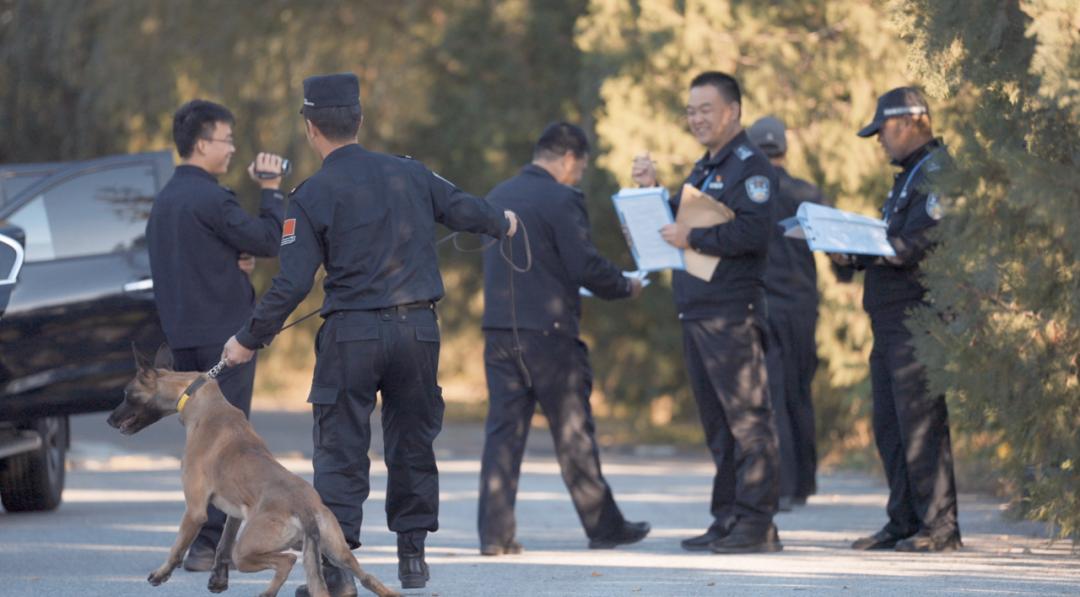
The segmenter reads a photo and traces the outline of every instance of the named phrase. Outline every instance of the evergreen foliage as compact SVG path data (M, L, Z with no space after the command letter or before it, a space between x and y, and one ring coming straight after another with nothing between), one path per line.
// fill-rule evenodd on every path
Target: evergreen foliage
M1051 0L1020 3L1012 0L898 2L897 18L912 47L912 62L932 95L951 102L958 117L953 132L958 171L943 190L951 200L938 234L943 243L924 266L935 308L918 316L919 356L928 366L934 391L946 393L955 418L970 433L989 433L996 443L995 457L1016 499L1019 512L1055 524L1063 536L1080 537L1080 206L1080 4Z

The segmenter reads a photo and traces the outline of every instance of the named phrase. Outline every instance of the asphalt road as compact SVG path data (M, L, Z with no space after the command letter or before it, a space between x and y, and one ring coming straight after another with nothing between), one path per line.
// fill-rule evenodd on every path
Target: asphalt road
M853 552L846 546L856 537L877 530L884 521L885 488L878 480L855 474L822 475L819 494L807 506L777 518L785 551L774 555L722 556L685 553L678 546L679 539L699 533L708 523L707 508L712 466L703 454L605 452L604 470L622 510L632 520L649 520L655 529L643 543L610 551L590 551L553 460L547 431L534 428L518 501L518 537L527 550L523 555L488 558L478 555L475 524L481 428L473 424L448 427L438 444L442 485L442 529L427 540L432 579L427 588L407 594L436 596L693 595L1080 595L1080 557L1066 543L1048 543L1043 525L1005 521L994 498L961 495L961 521L966 548L946 556ZM145 583L146 575L160 564L172 542L183 507L179 473L182 428L170 418L133 437L122 437L104 424L104 414L73 419L74 444L64 504L56 512L37 514L0 514L0 596L158 596L205 595L208 574L176 571L167 584L154 588ZM394 536L385 528L383 506L386 472L376 458L363 548L356 553L365 567L392 586L397 586ZM256 413L252 421L287 466L310 480L310 416L302 413ZM232 573L229 594L256 595L264 589L271 575ZM304 578L298 565L280 594L289 597Z

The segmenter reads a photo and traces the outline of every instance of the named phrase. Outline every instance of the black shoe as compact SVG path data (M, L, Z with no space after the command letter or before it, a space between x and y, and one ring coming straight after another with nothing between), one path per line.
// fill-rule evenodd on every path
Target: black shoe
M724 554L769 553L782 551L783 547L779 540L777 528L772 522L764 526L760 523L738 522L726 536L711 543L709 547L713 553Z
M898 535L886 529L883 529L872 535L858 539L852 543L851 548L857 550L883 550L894 549L898 543L911 535Z
M213 567L215 558L216 546L211 543L200 538L195 541L190 547L183 561L183 568L190 572L205 572L210 571Z
M591 549L611 549L621 545L631 544L642 540L650 531L652 526L647 522L632 522L624 521L621 528L617 531L607 536L590 539L588 547Z
M399 553L399 564L398 577L401 583L402 588L409 589L424 588L428 580L430 580L430 571L424 557L424 553L403 555Z
M905 552L916 552L923 553L956 551L962 547L962 542L958 531L954 531L943 536L935 536L924 530L908 538L898 541L895 545L896 551Z
M791 498L791 504L794 506L805 506L808 501L808 496L802 495L796 495Z
M782 512L788 512L792 511L793 507L793 497L789 496L781 496L778 501L778 510Z
M713 524L704 534L681 541L681 545L684 550L691 551L710 551L710 544L724 537L729 533L730 529L724 526Z
M342 569L328 563L324 559L322 570L324 578L329 592L332 597L358 597L358 592L351 572ZM295 597L310 597L310 593L306 584L298 586L294 594Z
M427 531L411 531L413 532L398 533L397 540L397 550L399 562L398 577L404 589L424 588L430 577L430 571L424 556L424 542L426 538Z
M485 544L481 546L480 553L485 556L514 555L520 554L524 551L522 545L514 540L512 540L504 544L495 543Z

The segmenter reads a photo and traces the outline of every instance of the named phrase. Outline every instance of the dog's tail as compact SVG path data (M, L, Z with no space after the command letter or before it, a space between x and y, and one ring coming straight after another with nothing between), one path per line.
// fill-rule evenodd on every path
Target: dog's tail
M322 527L323 552L330 563L346 571L351 572L354 577L358 579L363 587L380 597L398 597L400 594L384 585L380 580L373 575L364 571L350 549L342 533L339 525L331 512L325 509L320 516L320 521L327 526Z
M310 594L315 595L325 595L328 591L322 571L322 554L319 525L316 516L309 514L301 519L301 523L303 531L303 563Z

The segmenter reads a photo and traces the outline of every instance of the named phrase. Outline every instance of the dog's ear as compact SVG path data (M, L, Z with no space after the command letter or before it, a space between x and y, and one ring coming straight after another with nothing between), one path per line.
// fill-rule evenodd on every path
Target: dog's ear
M149 360L143 353L139 351L134 341L132 343L132 349L137 369L141 372L153 368L153 364Z
M153 366L156 369L173 370L174 365L173 354L171 350L164 342L159 348L156 354Z

